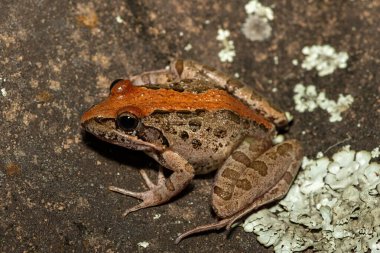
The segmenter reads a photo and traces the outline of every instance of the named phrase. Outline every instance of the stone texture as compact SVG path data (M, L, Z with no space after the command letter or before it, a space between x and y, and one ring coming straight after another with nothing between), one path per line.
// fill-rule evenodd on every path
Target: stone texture
M271 252L257 243L253 234L244 233L241 228L234 229L226 241L223 233L210 233L192 237L175 246L173 241L180 232L214 220L209 206L212 176L196 179L186 192L168 204L140 211L123 218L121 213L138 201L107 191L109 185L144 190L137 168L155 167L153 162L140 153L127 151L102 142L82 133L78 121L82 112L108 94L108 86L115 79L163 67L173 58L189 58L214 66L232 74L239 73L241 79L251 84L266 97L293 114L295 118L288 136L297 138L304 144L306 155L313 156L319 151L336 151L336 143L351 144L353 148L370 150L380 144L380 95L379 1L327 1L261 1L267 6L275 5L271 37L263 42L250 42L240 31L246 17L244 6L247 1L141 1L78 1L39 0L19 1L1 0L0 13L0 252L7 252L232 252ZM343 114L343 122L329 123L327 114L321 110L311 113L296 113L292 98L294 84L311 82L335 100L339 93L351 94L355 99L351 108ZM303 60L301 48L315 44L330 44L339 51L347 51L350 57L347 68L337 70L331 75L320 78L315 71L306 71L290 62L294 59ZM233 63L221 63L218 58L220 43L216 38L219 26L230 31L237 52ZM137 245L143 240L151 243L146 251ZM152 219L156 214L161 214L160 219ZM191 50L183 49L191 43Z

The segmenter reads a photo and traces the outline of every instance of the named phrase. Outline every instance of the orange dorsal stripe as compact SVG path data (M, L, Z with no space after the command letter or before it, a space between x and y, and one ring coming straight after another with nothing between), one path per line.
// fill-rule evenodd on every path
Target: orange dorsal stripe
M232 96L224 90L216 89L210 89L203 93L181 92L169 89L152 89L134 86L128 81L121 81L113 88L110 96L105 101L86 112L82 120L88 119L102 111L102 114L114 114L126 107L139 117L145 117L157 110L168 111L194 111L200 109L209 111L226 110L231 110L241 116L252 120L268 129L273 128L273 124L262 116L256 113L238 99Z

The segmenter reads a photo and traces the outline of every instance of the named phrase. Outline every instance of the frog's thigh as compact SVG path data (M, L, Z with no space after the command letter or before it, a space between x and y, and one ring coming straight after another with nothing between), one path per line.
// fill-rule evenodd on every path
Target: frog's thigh
M224 163L216 178L212 196L212 206L219 217L229 217L248 207L251 211L253 209L280 198L286 194L297 172L301 162L301 145L295 140L289 140L272 147L256 158L249 155L254 155L245 141L240 145ZM255 207L250 207L251 203L255 203Z

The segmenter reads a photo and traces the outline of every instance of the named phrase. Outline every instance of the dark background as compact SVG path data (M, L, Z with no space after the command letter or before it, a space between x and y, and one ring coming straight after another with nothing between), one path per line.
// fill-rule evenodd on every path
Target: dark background
M317 0L313 1L261 1L264 5L273 6L275 19L271 22L272 36L265 42L250 42L240 31L246 16L244 5L249 1L110 1L0 0L0 88L5 88L7 95L0 98L0 252L265 252L271 251L257 244L254 234L246 233L239 227L225 241L225 233L209 233L187 239L175 246L174 240L178 234L197 225L214 221L209 205L212 176L196 179L183 194L168 204L139 211L124 218L120 215L126 208L136 204L137 200L109 192L106 187L113 185L143 191L144 186L136 168L154 168L154 164L142 154L115 147L83 134L79 124L80 114L108 94L108 87L111 81L144 71L164 68L173 58L187 58L211 65L231 74L239 73L241 79L252 85L269 99L293 114L295 119L286 137L299 139L305 147L305 154L313 158L318 151L335 152L342 145L351 144L352 148L371 150L380 144L379 132L380 128L380 63L380 1ZM342 122L330 123L328 114L321 110L302 114L294 111L293 88L298 82L316 85L319 91L325 90L328 98L336 100L339 93L352 95L355 103L344 113ZM347 68L337 70L331 75L319 78L316 71L306 71L290 62L294 59L303 60L302 47L316 44L330 44L338 51L347 51L350 57ZM233 63L221 63L217 55L222 48L216 39L218 27L230 30L237 54ZM146 250L136 245L141 240L151 243ZM183 50L189 42L193 48L189 51ZM117 15L123 19L122 24L116 21ZM278 64L274 64L274 57L278 57ZM160 218L152 219L158 213Z

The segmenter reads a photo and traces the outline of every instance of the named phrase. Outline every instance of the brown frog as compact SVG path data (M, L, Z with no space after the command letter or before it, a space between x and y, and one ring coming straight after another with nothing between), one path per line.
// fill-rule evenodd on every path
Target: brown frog
M157 183L153 183L144 171L140 171L149 190L142 192L135 192L110 185L109 190L143 200L140 204L126 210L124 215L140 209L162 204L178 194L187 186L196 174L203 174L217 170L211 198L212 206L220 220L216 223L200 226L183 234L177 238L176 243L191 234L213 229L230 228L233 223L258 207L283 197L287 192L300 166L302 155L302 148L297 140L289 140L276 145L271 144L276 132L276 127L284 127L288 122L284 114L272 106L248 86L212 68L191 61L175 60L169 69L149 72L134 76L127 80L117 80L112 84L109 97L83 114L81 121L83 128L94 135L108 142L130 149L143 151L161 165L158 175ZM172 173L168 178L163 175L163 168L170 169Z

